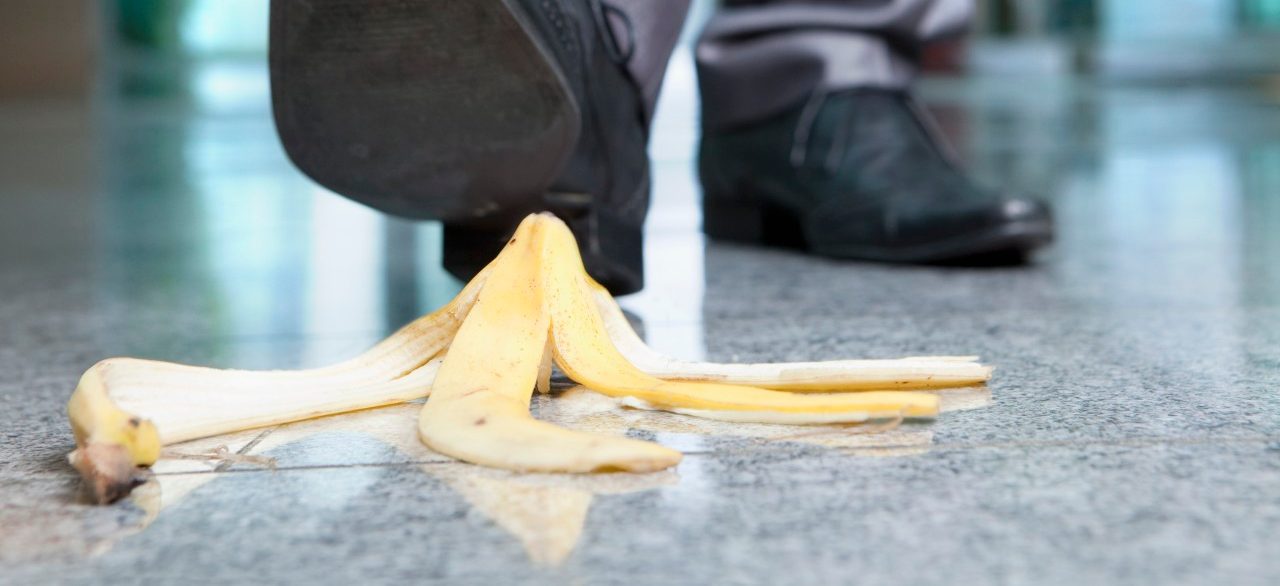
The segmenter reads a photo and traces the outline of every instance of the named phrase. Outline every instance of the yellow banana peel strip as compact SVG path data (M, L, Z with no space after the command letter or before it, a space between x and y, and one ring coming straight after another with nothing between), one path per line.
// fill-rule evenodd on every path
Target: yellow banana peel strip
M104 503L117 499L132 488L137 467L153 464L164 444L432 396L420 415L419 436L431 447L462 460L514 470L580 472L615 469L645 472L678 463L680 453L646 442L574 432L534 420L527 412L532 389L548 390L552 359L571 378L598 392L623 399L627 405L732 421L783 423L858 422L881 417L933 417L938 411L936 395L899 392L800 394L726 383L751 382L786 390L854 390L979 382L991 371L966 357L778 365L725 365L680 363L658 356L640 342L611 298L586 275L572 234L560 220L546 214L526 217L508 247L449 304L409 325L359 357L329 367L303 371L233 371L124 358L103 360L86 372L67 406L78 447L69 457Z
M659 354L646 345L630 325L621 308L604 287L589 279L593 298L610 339L624 357L638 369L658 379L728 383L796 392L830 392L954 388L984 384L991 377L992 367L980 364L977 356L928 356L873 360L841 360L783 363L715 363L682 361Z
M552 337L556 364L572 379L597 392L612 396L628 398L633 405L713 417L719 415L735 421L803 423L860 422L873 417L885 416L932 417L938 413L938 400L935 395L923 393L886 392L839 393L802 395L747 386L700 382L666 381L644 373L628 361L613 344L605 330L602 318L593 300L575 241L567 226L555 218L545 217L540 220L547 226L548 240L543 252L545 293L552 324Z

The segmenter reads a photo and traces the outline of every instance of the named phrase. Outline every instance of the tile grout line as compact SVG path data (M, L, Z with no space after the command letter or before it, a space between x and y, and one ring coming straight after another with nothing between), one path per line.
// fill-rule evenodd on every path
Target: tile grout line
M1250 437L1153 438L1126 438L1111 440L1079 441L1071 440L1050 440L1014 442L968 443L923 445L915 444L899 444L878 446L835 448L812 447L841 455L852 455L869 452L884 452L906 449L923 449L931 452L991 449L1085 447L1110 446L1128 447L1175 446L1260 443L1280 442L1280 434ZM376 462L341 464L323 464L300 466L279 466L274 469L264 468L226 469L218 468L202 471L153 473L154 476L179 476L230 473L246 473L295 470L300 471L328 469L393 467L450 464L466 464L455 460L410 460L395 462ZM752 448L737 449L686 451L685 456L703 456L758 451ZM265 431L236 453L243 454L275 430L278 426ZM47 471L29 471L23 476L32 477L63 477L63 472Z
M990 449L1118 446L1137 447L1230 444L1280 442L1280 436L1257 436L1252 437L1198 438L1136 438L1113 440L1081 441L1065 440L929 445L924 446L911 444L841 448L825 448L828 452L844 455L851 455L861 452L880 452L922 448L928 451L956 451ZM299 466L279 466L272 471L299 471L352 468L372 468L452 464L466 464L455 460L438 460L412 461L376 462L341 464L322 464ZM217 469L206 471L159 473L155 476L177 476L228 473L248 473L269 471L265 468L248 468L244 469ZM687 456L702 456L748 452L757 450L741 449L688 451L683 453Z
M925 448L931 450L948 450L952 451L967 450L1025 448L1091 447L1104 446L1136 447L1227 444L1280 442L1280 436L1266 435L1258 436L1198 437L1188 438L1166 437L1143 437L1092 440L1037 440L979 443L932 444L924 446L907 444L861 447L831 448L842 453L851 453L863 451L893 450L907 448Z
M269 435L279 428L279 426L274 426L265 429L235 453L238 455L245 455ZM219 464L212 472L216 473L228 471L234 463L230 460L225 460Z

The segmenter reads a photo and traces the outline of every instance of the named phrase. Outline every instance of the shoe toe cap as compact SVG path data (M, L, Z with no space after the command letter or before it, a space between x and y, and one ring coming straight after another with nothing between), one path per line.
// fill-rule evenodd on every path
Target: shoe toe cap
M1037 199L1017 197L1007 197L1000 200L993 206L992 219L1002 223L1013 222L1037 222L1052 223L1052 218L1051 210L1047 203Z
M1022 197L1003 197L979 201L961 201L946 205L927 206L917 210L915 214L901 214L905 221L901 223L899 236L910 241L933 241L958 237L1010 227L1040 231L1052 231L1052 220L1049 205L1039 200Z

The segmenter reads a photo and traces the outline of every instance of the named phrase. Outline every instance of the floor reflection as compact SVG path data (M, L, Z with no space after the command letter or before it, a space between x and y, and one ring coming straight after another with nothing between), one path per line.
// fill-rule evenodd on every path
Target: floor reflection
M425 447L416 436L419 403L410 403L193 441L170 447L153 468L154 476L131 496L131 502L146 513L137 526L97 546L97 553L107 552L114 543L149 526L170 509L191 498L202 485L215 486L224 473L237 473L261 467L264 456L278 469L333 468L364 470L366 474L345 475L339 484L331 476L316 477L316 486L302 486L298 500L321 515L325 510L340 511L352 500L370 498L382 466L415 466L422 473L447 485L482 515L519 541L532 563L555 566L567 559L583 536L586 519L594 497L650 490L677 484L688 467L648 474L519 474L456 462ZM896 427L895 422L855 426L796 426L724 423L668 413L625 409L616 400L573 385L549 395L537 395L530 409L538 418L574 429L619 435L639 433L686 452L697 453L707 438L740 443L738 449L755 449L762 443L790 442L833 449L862 456L905 456L923 453L932 444L933 432L926 426ZM938 391L944 412L978 408L991 403L991 393L984 387ZM715 489L694 470L688 469L704 492ZM215 458L217 452L255 456L257 461L242 457Z

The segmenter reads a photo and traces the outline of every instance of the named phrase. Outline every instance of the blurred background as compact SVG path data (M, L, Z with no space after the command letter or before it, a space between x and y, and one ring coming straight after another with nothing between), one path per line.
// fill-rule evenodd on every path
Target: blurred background
M203 316L189 325L214 338L250 339L287 333L307 338L300 346L229 344L221 361L249 367L318 361L351 351L449 298L459 285L439 268L439 226L384 217L315 186L288 164L273 129L265 63L268 0L6 0L0 3L0 220L0 270L11 275L92 274L92 288L81 301L124 323L157 307ZM976 30L967 40L931 49L921 93L980 179L1053 199L1063 224L1060 242L1046 257L1048 279L1066 282L1078 271L1101 272L1122 290L1133 265L1160 274L1159 251L1195 236L1198 251L1219 261L1188 285L1221 302L1280 294L1276 270L1266 258L1280 258L1276 191L1280 191L1280 0L981 0ZM656 122L654 207L648 226L649 288L625 304L644 318L657 348L694 359L704 353L700 323L716 250L698 235L697 185L691 164L697 140L697 98L688 41L675 56ZM154 331L112 353L162 353L169 341ZM696 1L685 39L694 37L714 3ZM1182 283L1169 263L1167 277Z

